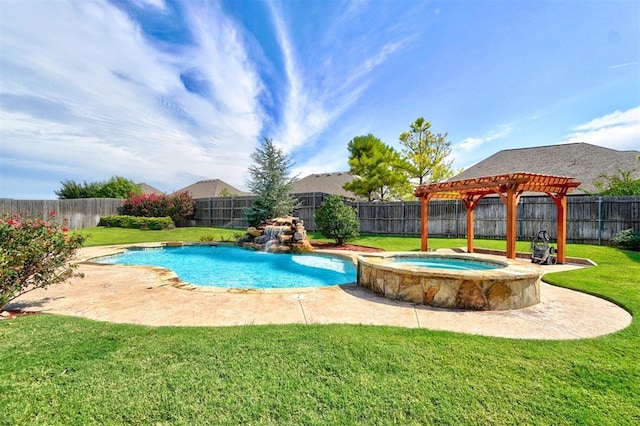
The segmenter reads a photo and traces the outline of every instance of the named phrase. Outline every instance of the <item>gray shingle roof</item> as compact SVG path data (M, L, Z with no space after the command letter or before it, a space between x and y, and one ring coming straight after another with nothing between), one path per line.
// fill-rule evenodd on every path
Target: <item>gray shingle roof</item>
M636 170L632 175L636 178L640 177L640 163L638 159L639 151L620 151L586 143L565 144L516 149L502 150L469 168L450 180L457 180L519 172L523 172L572 177L582 184L573 193L595 192L594 182L601 174L610 175L616 174L620 170L625 171Z
M160 195L164 194L164 192L146 183L142 183L138 184L143 194L149 194Z
M234 187L219 179L210 179L208 180L202 180L174 192L177 193L185 191L189 191L194 199L214 197L220 196L220 192L226 189L231 195L250 195L247 192L241 191Z
M353 176L348 172L335 172L333 173L322 173L309 175L297 181L290 192L293 194L319 192L351 198L356 198L353 193L342 188L344 184L353 180Z

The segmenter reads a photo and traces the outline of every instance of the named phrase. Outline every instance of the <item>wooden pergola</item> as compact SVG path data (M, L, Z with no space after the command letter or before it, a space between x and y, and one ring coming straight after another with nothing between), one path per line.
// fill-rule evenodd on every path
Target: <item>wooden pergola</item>
M566 195L581 184L572 179L574 178L539 174L518 172L516 173L420 185L414 192L415 196L421 198L421 249L425 252L428 248L428 206L431 198L450 199L461 199L466 208L467 214L467 249L469 253L473 252L474 228L474 210L482 198L491 194L498 194L507 208L506 219L507 223L506 234L507 243L506 254L507 258L514 259L516 255L516 241L517 205L523 192L546 193L553 201L557 208L557 263L564 263L566 259Z

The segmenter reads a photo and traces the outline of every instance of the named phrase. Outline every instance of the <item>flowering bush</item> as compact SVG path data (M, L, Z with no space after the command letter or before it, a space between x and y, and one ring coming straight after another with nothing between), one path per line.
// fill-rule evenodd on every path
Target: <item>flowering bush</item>
M169 215L178 227L186 226L188 219L194 216L195 208L195 202L188 191L185 191L169 196Z
M168 196L164 194L160 195L152 194L145 194L141 195L135 195L131 196L124 201L122 209L124 215L144 217L160 217L169 216L169 201Z
M74 256L77 249L81 247L85 237L76 234L70 235L67 229L55 223L55 212L51 211L46 219L42 217L30 218L15 214L11 215L5 213L0 218L0 271L2 280L0 284L0 308L16 297L36 288L43 288L62 282L71 277L83 275L72 272L78 265L67 262Z
M124 201L122 209L123 215L137 216L142 217L164 217L169 216L177 226L185 226L188 219L193 216L195 209L195 202L188 191L185 191L180 193L171 195L161 195L151 194L135 195L130 197Z

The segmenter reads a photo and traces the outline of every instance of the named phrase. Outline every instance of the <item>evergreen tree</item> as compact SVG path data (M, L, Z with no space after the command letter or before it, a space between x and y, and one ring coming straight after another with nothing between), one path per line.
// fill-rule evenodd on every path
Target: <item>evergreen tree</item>
M257 226L263 221L269 218L291 215L299 205L298 200L289 194L296 180L296 177L289 177L289 172L292 165L292 160L273 144L273 140L265 137L263 142L251 155L254 164L249 167L250 180L246 183L250 190L257 196L253 205L244 211L251 226Z

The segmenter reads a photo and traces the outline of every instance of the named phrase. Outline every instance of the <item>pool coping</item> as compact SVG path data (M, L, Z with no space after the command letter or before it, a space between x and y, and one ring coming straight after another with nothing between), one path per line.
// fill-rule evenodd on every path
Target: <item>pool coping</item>
M85 275L84 279L74 278L46 289L35 289L15 299L4 308L9 311L66 315L113 323L153 326L173 326L206 327L293 324L305 325L340 324L416 328L515 339L564 340L590 338L613 333L628 327L632 320L630 313L612 302L589 294L541 282L541 301L538 305L510 311L471 311L437 308L389 299L359 286L355 283L319 288L264 292L210 292L183 290L160 278L164 274L153 267L107 265L88 262L80 264L77 271ZM136 245L152 245L152 243L82 248L78 253L77 261L86 261L94 257ZM543 272L554 272L579 268L571 265L538 266ZM335 253L339 250L323 250L328 253L345 256L355 256L361 252ZM438 252L455 251L447 249Z

